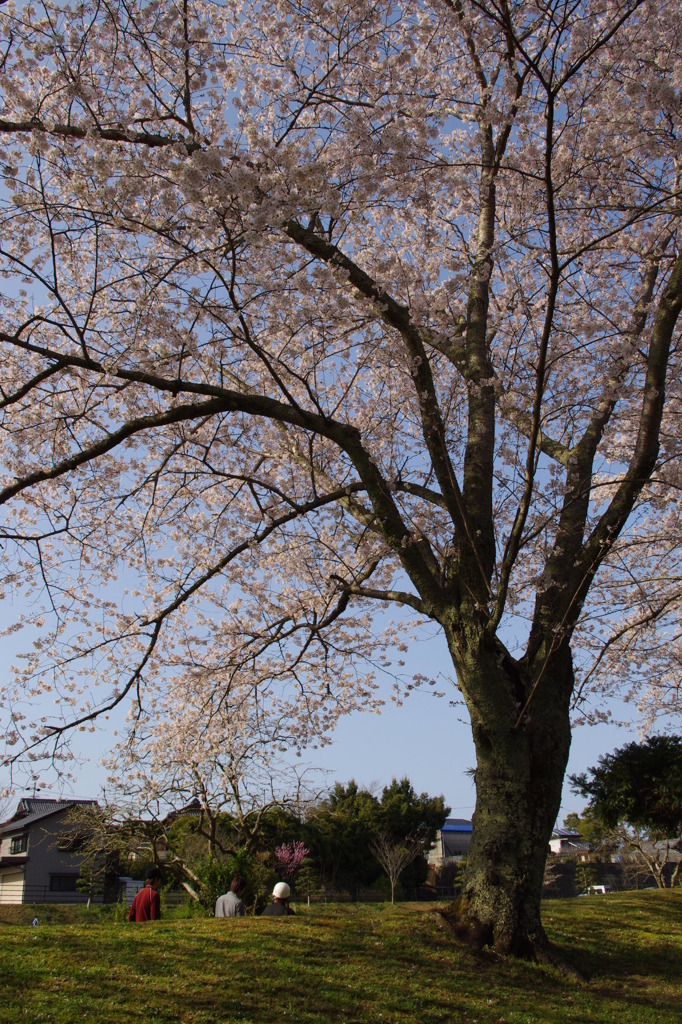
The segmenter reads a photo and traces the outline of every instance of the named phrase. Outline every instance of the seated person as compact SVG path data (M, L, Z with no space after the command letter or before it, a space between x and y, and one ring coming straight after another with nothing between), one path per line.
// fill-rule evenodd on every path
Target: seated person
M295 912L289 907L290 889L289 885L284 882L278 882L274 887L272 894L273 902L263 910L262 916L295 916Z
M244 916L245 912L245 906L242 898L247 884L245 879L239 875L235 875L230 885L230 890L225 894L219 897L215 905L215 917L219 918L239 916Z
M161 870L157 867L152 867L147 870L145 878L145 887L138 892L131 904L128 918L129 922L143 922L160 919L161 915L160 898L159 890L161 886Z

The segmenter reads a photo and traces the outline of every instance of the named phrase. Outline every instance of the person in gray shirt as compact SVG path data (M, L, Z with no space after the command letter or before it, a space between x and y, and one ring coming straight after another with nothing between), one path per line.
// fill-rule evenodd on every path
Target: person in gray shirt
M219 897L215 906L215 917L219 918L240 916L244 916L245 912L245 906L242 897L246 889L247 882L241 875L236 875L232 880L229 892Z

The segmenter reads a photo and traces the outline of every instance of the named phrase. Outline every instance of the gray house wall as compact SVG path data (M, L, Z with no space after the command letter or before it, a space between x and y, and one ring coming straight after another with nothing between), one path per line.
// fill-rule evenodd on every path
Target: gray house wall
M69 849L65 839L69 827L68 816L74 805L70 802L53 802L56 809L27 814L4 825L0 830L0 903L67 902L83 902L88 899L86 894L78 892L75 885L82 859L77 850ZM27 839L26 850L19 853L12 853L12 841L23 836ZM60 842L68 847L60 850Z
M58 815L54 815L41 826L35 826L31 831L28 850L29 856L26 867L25 884L28 890L37 887L46 887L57 896L59 890L50 888L52 877L78 876L82 857L73 851L59 850L59 842L64 836L69 827L65 820L67 811Z

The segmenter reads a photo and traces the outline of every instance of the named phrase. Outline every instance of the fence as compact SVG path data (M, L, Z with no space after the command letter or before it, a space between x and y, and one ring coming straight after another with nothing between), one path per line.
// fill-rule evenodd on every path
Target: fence
M296 889L293 894L293 899L299 902L322 903L377 903L390 901L390 891L383 889L370 889L361 888L353 890L335 890L329 889L311 890L310 893ZM426 902L452 898L456 892L450 887L427 887L414 890L401 890L396 896L396 901L401 902L411 901Z
M18 884L0 886L0 904L85 904L88 899L87 893L76 891L55 891L46 886ZM319 889L308 892L295 891L292 898L295 902L321 905L339 903L380 903L390 901L390 893L384 890L374 889L337 890ZM454 889L445 887L432 887L400 893L399 901L430 901L453 898ZM125 889L91 896L91 903L112 903L123 897L126 903L130 904L136 892L144 883L139 881L129 891ZM163 899L166 906L177 906L190 901L189 895L183 890L164 892Z
M302 904L307 903L314 905L360 903L381 903L390 901L390 892L383 889L361 889L349 890L318 889L309 891L292 890L292 902ZM431 902L452 899L456 893L451 887L428 887L401 893L396 898L397 902L415 901L422 902ZM191 898L183 889L164 893L163 898L165 905L176 906L191 902Z
M59 891L51 890L48 886L16 884L18 885L4 884L0 890L0 904L43 904L47 903L56 904L85 904L88 899L88 894L76 891ZM99 894L91 897L91 902L101 903L112 901Z

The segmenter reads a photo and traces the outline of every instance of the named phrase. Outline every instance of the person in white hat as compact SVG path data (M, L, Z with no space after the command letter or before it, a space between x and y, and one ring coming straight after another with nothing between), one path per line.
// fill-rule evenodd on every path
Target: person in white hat
M274 887L272 894L273 899L272 903L263 909L262 916L295 916L295 912L289 907L290 889L288 884L284 882L278 882Z

